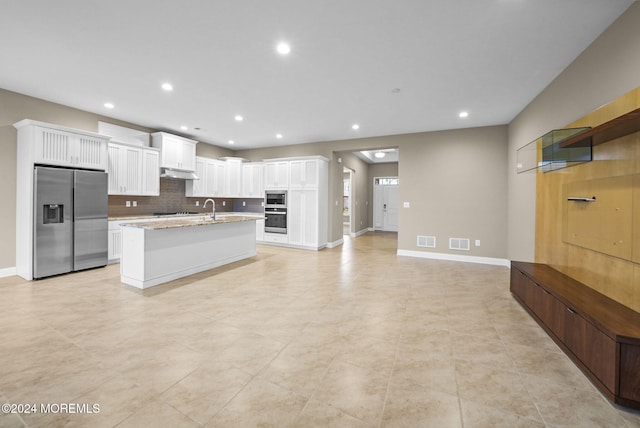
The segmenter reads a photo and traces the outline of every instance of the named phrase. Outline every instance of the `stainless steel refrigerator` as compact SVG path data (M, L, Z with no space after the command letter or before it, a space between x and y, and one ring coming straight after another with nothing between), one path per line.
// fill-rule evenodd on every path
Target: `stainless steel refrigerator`
M107 265L108 225L107 220L108 200L107 191L108 181L106 172L68 169L38 166L34 168L34 244L33 277L38 278Z

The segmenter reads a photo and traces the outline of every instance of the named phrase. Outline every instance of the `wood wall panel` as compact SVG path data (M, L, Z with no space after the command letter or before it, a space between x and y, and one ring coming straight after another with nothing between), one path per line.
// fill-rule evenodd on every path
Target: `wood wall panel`
M640 132L593 147L593 161L553 172L537 174L535 262L548 264L570 276L630 308L640 312L640 195L640 180L637 176L640 172ZM610 193L632 217L630 228L610 223L604 227L611 230L601 233L605 236L627 234L622 238L630 247L626 255L619 253L614 256L570 243L567 234L574 229L584 230L588 228L595 230L603 228L603 222L592 217L583 224L572 226L567 225L569 216L566 198L568 191L581 190L570 186L580 186L574 183L590 181L618 185L628 179L614 179L622 176L631 176L631 191L622 187L609 189ZM640 87L617 100L570 124L566 127L595 126L640 107Z
M634 177L633 188L633 202L632 239L632 261L636 263L640 263L640 174L636 174ZM638 162L640 165L640 160Z
M592 180L578 181L565 184L563 202L567 206L563 211L567 217L562 221L565 228L564 239L568 243L627 260L631 260L632 246L632 220L633 176L626 176L610 177ZM568 197L579 197L596 198L595 202L587 202L567 201Z

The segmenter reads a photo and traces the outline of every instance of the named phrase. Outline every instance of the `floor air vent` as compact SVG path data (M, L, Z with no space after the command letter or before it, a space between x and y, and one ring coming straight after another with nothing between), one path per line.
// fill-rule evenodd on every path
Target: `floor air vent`
M462 250L469 251L470 249L470 240L466 238L449 238L449 249L456 250Z
M436 248L436 237L434 236L417 236L417 246L420 247L432 248Z

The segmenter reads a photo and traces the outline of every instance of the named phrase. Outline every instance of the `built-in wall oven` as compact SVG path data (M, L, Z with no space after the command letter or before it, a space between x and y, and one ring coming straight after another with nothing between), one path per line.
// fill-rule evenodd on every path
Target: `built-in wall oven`
M269 190L265 192L265 232L274 233L287 234L287 190Z

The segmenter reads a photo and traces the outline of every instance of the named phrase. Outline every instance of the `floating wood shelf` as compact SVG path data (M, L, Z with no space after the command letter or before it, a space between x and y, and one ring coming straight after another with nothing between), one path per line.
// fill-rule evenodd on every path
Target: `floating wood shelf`
M580 144L589 138L592 138L592 145L595 146L640 131L640 108L639 108L595 127L588 131L567 139L559 143L559 147L564 148L575 146Z

